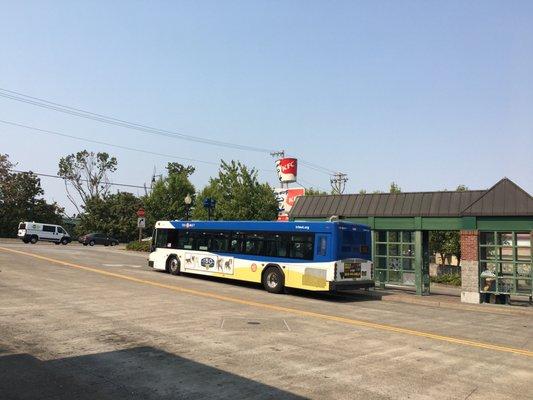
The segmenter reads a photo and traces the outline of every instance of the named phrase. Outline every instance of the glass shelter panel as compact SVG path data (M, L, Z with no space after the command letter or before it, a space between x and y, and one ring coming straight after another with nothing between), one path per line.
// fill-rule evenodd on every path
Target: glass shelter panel
M375 255L374 260L377 280L381 283L388 283L413 286L415 285L415 236L413 231L378 231L376 234Z
M479 246L480 278L480 291L483 293L533 295L533 275L531 245L531 232L481 232Z

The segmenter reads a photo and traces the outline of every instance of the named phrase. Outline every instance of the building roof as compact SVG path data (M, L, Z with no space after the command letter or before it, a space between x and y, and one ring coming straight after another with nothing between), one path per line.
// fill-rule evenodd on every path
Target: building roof
M506 177L497 183L491 188L486 191L483 195L463 210L462 215L475 216L524 216L533 215L533 197L513 182Z
M491 188L486 190L419 192L367 194L326 195L306 196L298 197L290 212L290 218L326 218L334 215L348 217L413 217L417 216L428 217L492 216L533 216L533 199L527 192L505 177Z

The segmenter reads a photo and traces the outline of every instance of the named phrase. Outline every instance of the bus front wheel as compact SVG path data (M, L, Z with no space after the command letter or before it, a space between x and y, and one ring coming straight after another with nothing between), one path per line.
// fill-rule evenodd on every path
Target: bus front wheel
M167 268L170 274L175 275L180 275L180 265L179 261L176 256L170 256L167 261Z
M276 267L270 267L264 272L262 282L265 289L266 290L271 293L276 293L278 294L284 292L284 276L280 269Z

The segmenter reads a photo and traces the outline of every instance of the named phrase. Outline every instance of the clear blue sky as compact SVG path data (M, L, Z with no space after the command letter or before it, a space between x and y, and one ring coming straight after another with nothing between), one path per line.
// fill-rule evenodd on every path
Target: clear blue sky
M282 150L349 175L347 191L386 189L393 180L405 191L452 189L462 183L474 189L489 187L505 175L533 193L533 1L365 1L161 1L145 2L123 1L59 2L3 1L0 28L0 87L105 114L193 135ZM41 128L202 160L237 159L261 169L261 178L276 183L273 161L267 154L243 152L160 137L148 137L132 131L69 116L0 98L0 118ZM154 165L160 173L168 159L43 135L0 124L0 153L8 153L20 168L55 174L59 157L83 148L108 151L119 158L119 169L113 181L140 184L149 181ZM329 188L329 176L301 167L302 184ZM62 183L42 178L48 197L68 207ZM193 183L201 188L216 171L215 166L198 164Z

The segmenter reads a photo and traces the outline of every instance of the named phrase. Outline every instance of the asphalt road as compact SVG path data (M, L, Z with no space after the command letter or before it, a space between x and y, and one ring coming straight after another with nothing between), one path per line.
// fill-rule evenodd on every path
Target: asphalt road
M297 292L286 295L272 295L254 285L187 276L176 277L153 271L146 266L146 255L113 248L45 244L27 245L13 241L0 241L0 399L306 399L533 399L533 318L522 315L456 310L374 300Z

